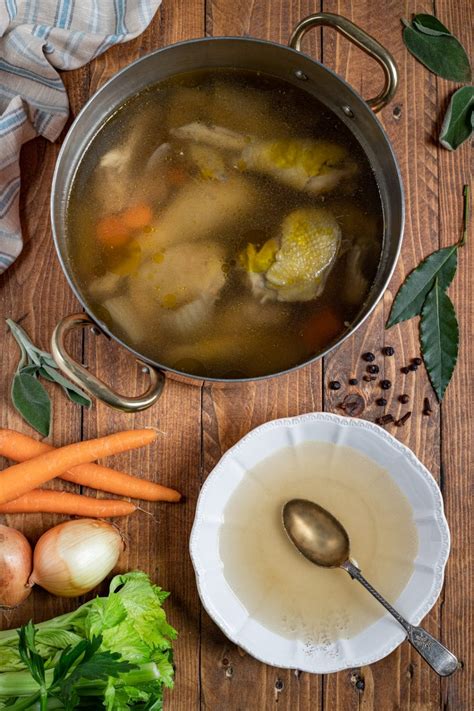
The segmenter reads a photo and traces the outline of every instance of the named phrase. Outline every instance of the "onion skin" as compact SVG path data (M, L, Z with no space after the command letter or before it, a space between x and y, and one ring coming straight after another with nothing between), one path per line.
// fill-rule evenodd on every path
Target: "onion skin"
M19 531L13 528L0 524L0 607L12 608L21 604L31 594L31 587L28 582L32 567L32 549L26 537Z
M74 597L87 593L103 581L116 564L124 548L122 537L115 527L104 521L93 519L77 519L60 524L46 531L39 539L34 550L33 571L29 579L29 584L38 584L52 594L61 597Z

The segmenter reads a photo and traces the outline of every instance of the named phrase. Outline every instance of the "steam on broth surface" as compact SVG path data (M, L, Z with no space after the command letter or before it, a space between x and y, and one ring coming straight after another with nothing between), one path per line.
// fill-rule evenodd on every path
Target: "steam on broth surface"
M382 236L382 209L377 186L367 158L347 128L315 98L277 78L247 71L224 69L183 74L149 88L127 101L94 137L77 170L69 198L68 227L73 272L93 312L108 325L111 331L144 355L168 367L206 377L256 377L291 368L316 355L338 338L355 318L368 293L378 265Z

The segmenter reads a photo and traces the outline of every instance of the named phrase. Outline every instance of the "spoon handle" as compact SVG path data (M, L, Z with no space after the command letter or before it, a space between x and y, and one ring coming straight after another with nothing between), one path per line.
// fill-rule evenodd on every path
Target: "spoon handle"
M406 630L409 642L419 653L432 668L436 672L441 676L448 676L455 672L458 667L458 660L449 650L422 628L411 624L383 598L381 594L376 590L372 586L365 578L358 567L348 559L341 567L348 572L351 577L361 583L388 611L400 624Z

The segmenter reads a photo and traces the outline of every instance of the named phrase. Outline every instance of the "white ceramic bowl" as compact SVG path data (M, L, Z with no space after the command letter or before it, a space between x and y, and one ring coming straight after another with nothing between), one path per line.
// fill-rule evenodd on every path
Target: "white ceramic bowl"
M210 616L233 642L261 661L271 665L316 673L327 673L372 663L391 653L406 638L403 630L388 613L352 638L334 642L330 649L305 645L303 640L287 639L267 629L249 615L226 581L219 552L219 529L223 521L223 513L228 500L246 472L262 460L279 449L306 441L328 441L352 447L366 455L386 469L410 502L419 538L419 548L412 576L394 605L412 624L418 624L433 606L440 593L450 546L449 530L444 514L441 493L433 477L409 449L380 427L368 422L325 413L314 413L292 418L271 421L251 431L224 455L206 480L199 496L190 542L190 550L202 603Z

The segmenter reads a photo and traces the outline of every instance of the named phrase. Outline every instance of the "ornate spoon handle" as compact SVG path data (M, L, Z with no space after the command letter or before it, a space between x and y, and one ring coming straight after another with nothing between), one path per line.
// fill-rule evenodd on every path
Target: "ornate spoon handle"
M355 564L348 560L340 566L348 572L351 577L361 583L388 611L400 624L406 630L409 641L412 645L432 668L436 672L441 676L448 676L454 673L459 666L457 658L445 647L431 635L422 628L412 625L385 600L379 592L375 590L372 586L365 578Z

